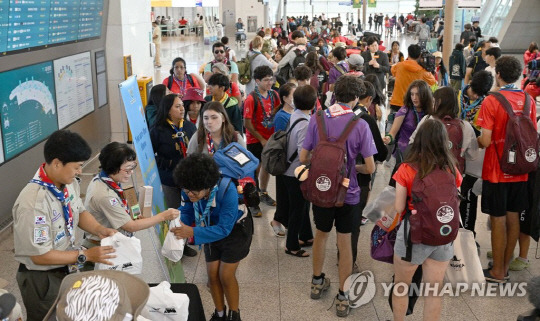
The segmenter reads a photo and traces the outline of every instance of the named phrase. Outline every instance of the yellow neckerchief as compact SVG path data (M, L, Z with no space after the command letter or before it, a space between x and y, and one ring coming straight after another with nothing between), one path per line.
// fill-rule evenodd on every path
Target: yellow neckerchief
M224 96L222 98L219 102L223 104L224 107L227 107L224 104L224 103L229 97L227 93L225 92L224 91ZM214 97L212 95L212 101L216 101Z

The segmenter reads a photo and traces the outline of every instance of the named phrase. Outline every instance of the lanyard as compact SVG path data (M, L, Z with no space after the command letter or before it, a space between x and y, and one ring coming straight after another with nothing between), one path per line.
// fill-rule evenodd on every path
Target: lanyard
M420 118L415 106L414 105L412 109L416 120L416 124L418 124L420 122Z
M268 90L267 94L270 98L271 102L270 112L267 112L264 105L263 100L264 99L259 91L258 86L256 86L255 89L255 91L259 100L261 107L262 105L263 117L265 121L267 121L271 120L272 117L271 116L272 109L274 106L274 99L273 94L269 91Z
M179 94L181 99L185 94L187 83L187 74L184 74L184 80L182 81L175 77L177 76L173 76L173 80L175 81L179 88Z
M183 157L187 157L186 156L187 149L185 139L185 134L183 131L183 125L184 119L180 120L180 127L177 127L171 120L167 119L167 121L175 132L176 133L172 135L173 140L177 139L177 150L181 150Z
M120 198L122 202L122 206L126 212L130 217L130 212L129 207L127 203L127 200L125 199L124 192L120 184L118 184L113 180L103 171L101 171L94 179L94 180L99 179L102 181L117 194Z
M210 226L210 210L212 206L216 193L218 189L217 185L211 190L210 195L205 208L203 212L201 212L202 206L202 200L200 200L193 204L194 206L196 226Z
M30 182L46 187L62 205L65 223L66 232L70 238L71 245L73 246L75 242L75 236L73 232L74 229L73 224L73 213L70 204L69 192L66 186L64 186L63 191L57 188L47 175L44 170L45 163L44 165L43 163L39 169L38 179L32 179Z
M207 146L209 155L211 155L212 156L215 152L215 147L210 133L208 133L207 136Z

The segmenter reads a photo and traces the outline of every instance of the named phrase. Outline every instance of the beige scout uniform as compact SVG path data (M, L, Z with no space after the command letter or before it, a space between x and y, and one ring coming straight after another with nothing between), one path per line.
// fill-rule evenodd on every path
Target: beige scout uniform
M157 37L152 39L152 40L155 45L155 51L156 49L155 58L155 65L157 66L161 66L160 55L161 57L161 31L162 33L160 26L157 26L153 28L152 37L157 36Z
M52 250L64 251L69 249L71 245L70 238L67 233L62 205L48 189L35 183L28 183L19 195L12 210L14 221L14 231L15 259L21 263L17 274L17 280L23 301L27 309L27 316L29 321L36 320L42 320L54 302L58 293L61 282L67 273L66 265L38 265L33 263L30 257L44 254ZM85 208L80 197L78 181L74 180L72 184L67 185L73 217L73 232L76 233L80 213L84 212ZM39 170L33 178L38 179Z
M106 227L116 229L123 234L127 236L132 236L133 233L121 229L121 227L132 220L131 216L127 214L126 210L123 208L121 198L117 195L115 191L99 178L94 178L88 187L84 205L87 209L95 218L100 224ZM85 232L85 238L95 241L100 241L100 238L89 233Z

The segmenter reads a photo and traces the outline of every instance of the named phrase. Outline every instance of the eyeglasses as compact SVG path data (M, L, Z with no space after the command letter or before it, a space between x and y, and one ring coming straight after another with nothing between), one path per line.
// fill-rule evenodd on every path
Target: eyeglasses
M216 50L215 49L214 54L220 54L221 53L222 54L226 52L223 50Z
M133 166L123 169L119 169L122 171L126 173L126 174L130 174L136 169L138 165L136 164L133 165Z
M260 81L269 82L274 82L275 80L275 78L273 77L266 77L268 78L264 78Z
M181 189L185 192L183 193L190 194L196 196L202 191L194 191L186 189Z

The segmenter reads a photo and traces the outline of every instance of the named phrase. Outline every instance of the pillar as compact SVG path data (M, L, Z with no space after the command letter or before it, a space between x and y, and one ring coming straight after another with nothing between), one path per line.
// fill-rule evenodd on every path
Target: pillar
M444 13L445 18L444 21L443 44L443 62L449 71L450 70L449 59L452 53L454 45L453 42L453 33L455 21L456 0L446 0L445 8Z

